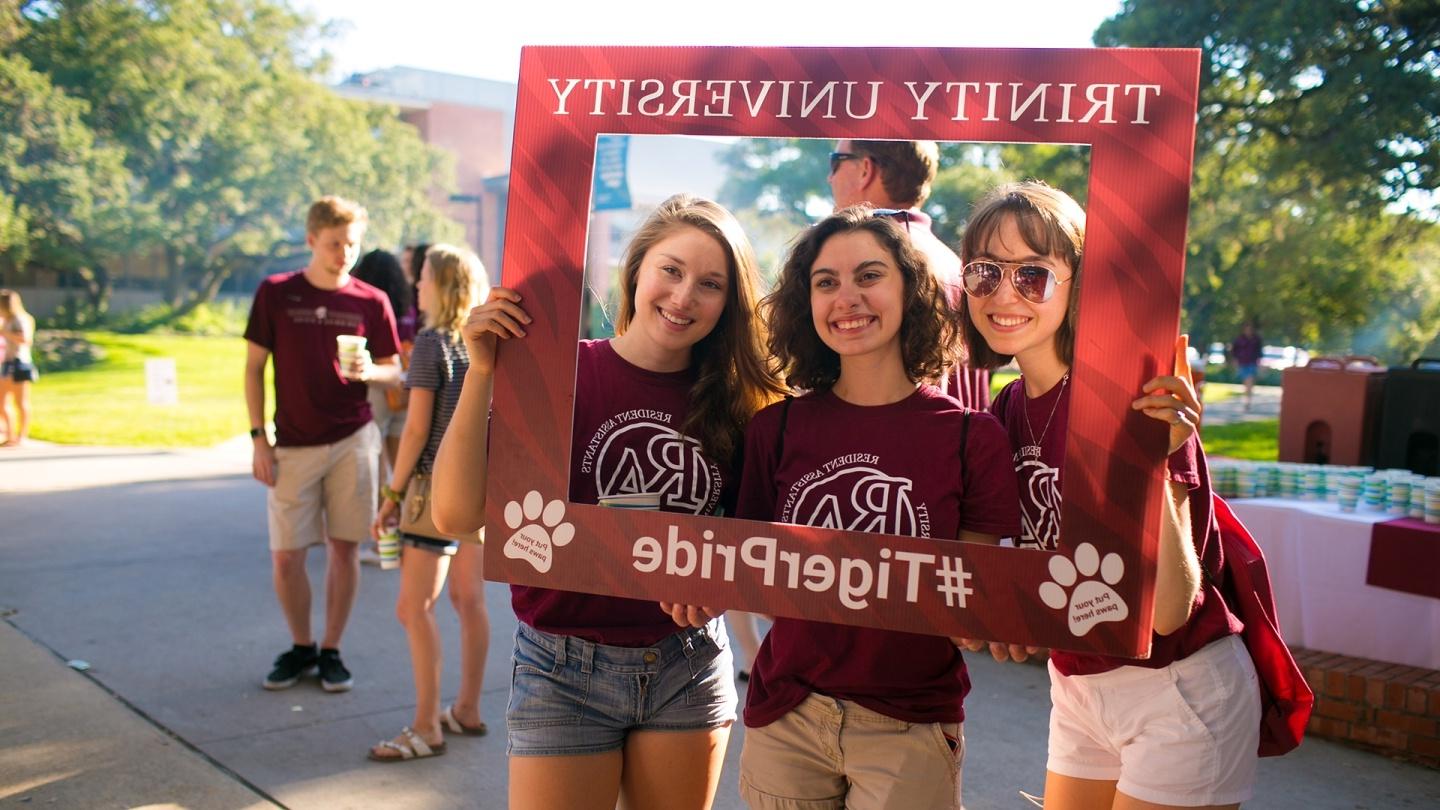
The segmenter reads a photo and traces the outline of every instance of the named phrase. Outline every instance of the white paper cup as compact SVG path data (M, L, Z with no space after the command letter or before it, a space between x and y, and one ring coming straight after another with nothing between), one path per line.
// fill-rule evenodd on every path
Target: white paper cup
M337 346L337 354L341 375L347 378L351 378L351 368L359 355L364 349L366 345L366 338L362 336L344 334L336 336Z
M661 497L660 493L633 493L599 497L598 504L603 507L654 511L659 510Z

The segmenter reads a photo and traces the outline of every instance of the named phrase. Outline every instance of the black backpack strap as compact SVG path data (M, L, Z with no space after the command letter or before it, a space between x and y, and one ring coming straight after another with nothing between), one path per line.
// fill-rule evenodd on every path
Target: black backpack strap
M775 452L775 462L778 465L783 454L785 439L785 434L790 406L793 398L787 394L782 401L782 407L779 428L776 441Z

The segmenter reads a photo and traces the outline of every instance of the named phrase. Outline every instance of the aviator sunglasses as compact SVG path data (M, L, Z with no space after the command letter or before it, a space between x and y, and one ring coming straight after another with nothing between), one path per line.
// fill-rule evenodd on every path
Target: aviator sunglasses
M1049 301L1057 288L1073 279L1059 280L1053 270L1043 265L989 260L975 260L964 266L962 278L967 293L978 298L985 298L997 293L1003 280L1008 278L1015 292L1028 301L1038 304Z

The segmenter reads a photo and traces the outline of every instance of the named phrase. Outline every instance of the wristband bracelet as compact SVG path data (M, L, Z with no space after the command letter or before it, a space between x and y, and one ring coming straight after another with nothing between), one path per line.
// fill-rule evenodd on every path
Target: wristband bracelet
M398 504L403 501L403 495L390 487L388 484L382 484L380 488L380 493L383 498L394 503Z
M252 427L249 431L250 438L254 439L259 437L264 434L264 429L261 427Z

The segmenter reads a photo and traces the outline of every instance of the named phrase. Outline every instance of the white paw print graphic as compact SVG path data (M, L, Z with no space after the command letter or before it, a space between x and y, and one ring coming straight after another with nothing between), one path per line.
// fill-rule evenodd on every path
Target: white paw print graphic
M1124 562L1117 553L1108 553L1102 561L1096 548L1088 543L1082 543L1075 550L1073 562L1062 555L1054 555L1049 562L1050 579L1039 586L1039 594L1042 601L1053 610L1068 610L1068 622L1071 632L1077 637L1086 635L1090 629L1101 622L1122 621L1128 617L1128 607L1111 586L1119 582L1124 574ZM1077 573L1086 578L1077 585ZM1100 580L1092 579L1098 571ZM1067 595L1067 590L1073 586L1074 590Z
M506 504L504 515L506 525L515 531L505 544L504 553L507 558L527 560L539 573L548 573L552 565L555 548L569 544L574 537L575 529L571 523L564 522L565 502L555 499L546 504L542 495L537 490L526 493L523 502L512 501Z

